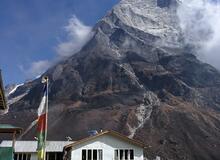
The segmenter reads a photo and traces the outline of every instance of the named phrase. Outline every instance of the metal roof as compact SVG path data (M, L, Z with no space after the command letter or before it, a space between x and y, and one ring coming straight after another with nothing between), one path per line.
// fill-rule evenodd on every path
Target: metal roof
M15 144L15 152L18 153L34 153L38 151L36 151L37 149L37 141L16 141ZM72 143L74 142L72 141L47 141L46 144L46 152L61 152L63 151L63 147ZM0 147L8 147L12 146L12 141L2 141L2 144L1 142Z
M18 127L8 124L0 124L0 133L12 133L16 132L17 133L21 133L22 129L23 128Z
M128 136L125 136L117 132L113 131L104 131L102 132L101 132L93 136L88 137L81 140L75 142L71 144L65 146L64 149L66 149L70 147L73 147L79 144L92 140L104 135L110 135L119 139L127 142L134 145L138 146L142 148L144 148L144 143L138 141L127 137Z

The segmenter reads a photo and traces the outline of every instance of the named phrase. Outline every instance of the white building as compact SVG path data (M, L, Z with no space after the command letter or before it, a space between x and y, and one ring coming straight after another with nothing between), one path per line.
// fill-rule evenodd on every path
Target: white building
M136 141L118 133L113 131L105 131L90 137L75 142L64 147L65 153L65 159L72 160L143 160L144 158L143 154L144 146L145 145L140 142Z
M15 142L14 155L14 160L37 160L37 141L17 141ZM69 144L70 144L74 142L66 141L47 141L46 144L46 151L47 153L46 160L62 160L63 158L63 147ZM1 142L0 147L11 147L12 145L12 141L2 141L2 144Z

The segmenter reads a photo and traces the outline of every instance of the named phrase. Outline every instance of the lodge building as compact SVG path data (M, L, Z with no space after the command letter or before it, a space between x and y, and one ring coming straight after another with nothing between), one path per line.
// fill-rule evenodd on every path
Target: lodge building
M65 160L143 160L144 158L143 154L144 148L144 144L135 140L129 138L116 132L112 131L104 131L106 132L101 132L95 135L75 142L71 144L65 146L64 149L65 154L64 156Z
M71 141L46 141L46 160L143 160L144 158L143 154L144 148L144 144L135 140L129 138L119 133L112 131L104 131L75 142ZM37 160L37 141L16 141L14 147L14 160ZM8 147L12 146L12 141L2 141L0 147Z

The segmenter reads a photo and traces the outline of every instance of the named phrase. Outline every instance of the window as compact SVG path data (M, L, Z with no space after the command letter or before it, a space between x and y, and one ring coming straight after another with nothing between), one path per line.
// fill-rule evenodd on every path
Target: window
M92 150L93 149L85 150L87 149L82 149L82 160L103 160L103 151L100 149L96 150L98 149L94 149Z
M133 160L134 158L134 150L130 150L130 160Z
M14 160L30 160L31 158L31 154L25 153L15 153L14 156Z
M98 160L103 160L103 154L101 149L99 149L98 152L98 158L99 156Z
M130 149L116 149L114 155L115 159L114 157L114 160L134 160L134 150Z
M82 160L86 160L86 150L82 150Z
M125 160L128 160L128 154L129 156L128 151L126 148L125 153Z
M62 152L47 152L46 155L46 160L63 160L63 156Z
M92 160L92 150L88 150L88 159L86 160Z
M123 160L123 156L124 150L120 149L119 155L120 159L121 160Z
M27 160L31 160L31 154L28 154L27 156Z
M48 160L55 160L56 158L56 153L49 153L49 155L47 159Z
M18 160L22 160L22 154L18 154Z
M26 160L26 154L23 154L23 155L22 159L25 160Z
M115 159L116 160L118 160L118 150L115 150L115 155L114 153L115 157L114 155Z
M17 160L18 154L14 154L14 160Z
M97 153L97 150L93 150L93 160L97 160L97 155L98 157Z
M56 160L63 160L63 153L61 152L57 152L56 155Z

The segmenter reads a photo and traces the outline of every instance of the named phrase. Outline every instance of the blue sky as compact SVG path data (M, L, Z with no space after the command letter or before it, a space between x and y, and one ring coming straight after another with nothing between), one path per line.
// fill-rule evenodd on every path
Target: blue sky
M72 22L70 22L71 18L73 19L73 23L75 23L74 17L87 27L87 29L92 26L112 8L119 0L30 0L0 0L0 67L2 70L5 84L18 83L23 82L24 80L33 76L30 71L30 68L33 67L33 63L37 62L54 60L58 56L56 48L63 40L68 32L72 33L74 31L69 31L68 28Z

